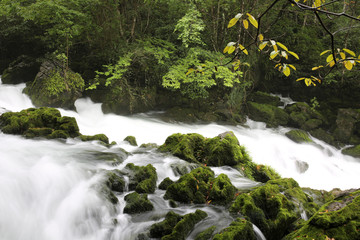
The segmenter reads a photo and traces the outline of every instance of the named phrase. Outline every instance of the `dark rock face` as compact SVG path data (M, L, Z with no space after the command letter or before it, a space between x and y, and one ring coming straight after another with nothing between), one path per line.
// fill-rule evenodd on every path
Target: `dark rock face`
M80 75L66 68L66 66L60 62L56 60L45 60L41 65L40 70L37 74L34 81L25 88L24 91L27 95L28 94L35 106L42 107L42 106L51 107L58 107L70 109L74 109L74 102L80 97L82 92L84 89L84 81Z
M313 109L306 103L302 102L299 102L286 106L285 110L289 115L290 116L289 125L298 128L308 131L319 128L320 127L325 126L328 124L326 118L317 111Z
M15 61L10 64L8 68L6 68L2 74L2 83L7 84L17 84L25 82L29 82L34 80L36 75L39 70L40 64L34 59L28 56L22 55L15 60Z
M268 127L276 127L280 125L285 125L288 123L289 119L289 115L282 109L272 105L268 104L263 104L252 102L248 102L248 106L249 116L252 119L256 121L261 121L266 123Z
M339 141L345 143L356 144L360 144L360 110L358 109L339 109L336 121L336 129L334 133L335 138Z
M281 102L279 97L275 96L269 94L264 92L258 91L259 92L255 92L249 96L248 100L254 102L262 104L268 104L274 106L279 106L283 105Z

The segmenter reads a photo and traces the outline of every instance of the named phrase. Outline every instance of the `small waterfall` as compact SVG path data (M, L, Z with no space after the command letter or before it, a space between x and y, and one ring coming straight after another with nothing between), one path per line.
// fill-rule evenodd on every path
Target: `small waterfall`
M262 232L261 231L256 225L252 224L253 226L253 228L257 238L257 240L266 240L266 239Z

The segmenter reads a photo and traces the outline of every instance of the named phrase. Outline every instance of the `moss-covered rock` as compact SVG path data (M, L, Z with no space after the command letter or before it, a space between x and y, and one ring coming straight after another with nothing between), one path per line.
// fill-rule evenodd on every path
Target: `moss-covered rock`
M138 146L136 140L137 139L133 136L128 136L123 140L129 143L130 145L134 146Z
M310 137L308 133L302 130L291 130L285 134L288 138L297 143L312 143L313 141Z
M39 69L40 65L36 60L28 56L22 55L21 55L6 68L2 74L1 79L2 83L7 84L17 84L25 82L33 81Z
M128 163L130 164L127 164L124 170L128 175L129 177L129 190L134 190L138 193L154 193L156 187L157 175L156 170L150 163L146 166L136 166L132 163Z
M104 134L97 134L92 136L84 135L79 136L79 138L83 141L99 141L105 143L105 144L109 144L109 138Z
M304 130L308 131L319 128L321 126L326 126L328 125L328 121L326 119L321 113L314 109L310 107L307 103L303 102L298 102L293 104L285 106L285 110L290 116L289 125L293 127L300 128Z
M195 226L198 223L202 220L207 217L207 213L201 210L196 210L195 213L190 213L183 216L181 220L177 223L170 234L166 235L161 238L163 240L185 240L187 236L192 230Z
M359 133L360 127L360 109L339 109L336 121L336 128L334 132L335 139L343 143L352 143L351 140L355 134L356 135L358 139L360 137L360 131ZM359 142L355 143L356 144L360 144L359 140L358 140Z
M268 104L274 106L279 106L283 105L281 102L280 98L276 96L271 95L267 93L259 91L258 91L251 94L248 99L249 101L258 103L263 104Z
M80 74L74 72L67 68L61 61L57 60L46 60L40 65L40 70L36 76L34 81L25 88L24 92L29 95L34 105L40 107L46 106L47 107L56 107L67 108L74 109L74 102L80 97L85 85L83 80Z
M337 146L337 144L335 140L334 136L333 136L327 131L323 129L319 128L318 129L314 129L310 131L310 134L314 137L327 143L334 146Z
M124 213L132 214L145 212L153 210L154 206L153 205L148 199L147 194L140 194L136 192L134 192L125 196L125 198L124 198L127 203L124 209Z
M174 211L171 211L166 214L165 218L166 219L159 223L157 223L152 225L150 229L150 237L153 238L161 238L166 235L168 235L172 233L173 229L176 225L182 218L182 216L173 212Z
M31 108L24 110L20 112L6 112L0 116L0 128L4 133L22 135L29 138L39 137L43 137L51 139L56 138L60 138L75 137L80 136L79 129L75 118L66 116L62 117L58 109L50 108L45 108L38 108L40 109Z
M313 214L317 209L317 205L314 203L312 198L301 189L295 180L291 179L280 179L276 180L270 180L263 186L258 187L249 193L240 194L230 208L230 211L234 213L238 213L246 217L262 230L267 239L271 240L280 239L284 236L289 233L293 224L300 218L300 205L304 208L309 215Z
M144 143L140 145L140 148L151 149L160 147L155 143Z
M214 236L214 231L216 230L216 226L212 226L200 233L196 236L195 240L208 240L212 239L213 234Z
M358 158L360 158L360 145L358 145L356 146L347 148L342 150L342 153L346 155L352 156Z
M229 227L226 228L219 233L214 236L213 240L255 240L257 239L254 232L251 222L247 221L248 220L238 218L237 220L232 222Z
M299 239L334 239L339 240L356 239L360 239L360 190L353 190L344 192L338 196L338 197L322 206L316 214L315 214L299 229L290 234L285 237L286 240Z
M170 185L174 183L168 176L167 178L166 178L159 184L158 188L162 190L167 190L167 189Z
M179 180L169 186L168 187L164 197L166 199L171 199L185 203L205 203L205 202L217 204L224 205L232 201L235 195L236 189L231 183L229 179L225 174L221 174L216 178L214 178L214 173L210 168L206 167L200 167L193 170L189 173L181 176Z
M124 178L119 170L111 170L113 171L108 171L106 175L107 175L106 185L113 191L119 192L123 192L125 188L125 182Z
M263 104L252 102L248 102L248 106L249 116L252 120L264 122L266 123L268 127L276 127L280 125L284 126L288 123L289 119L289 115L283 109L267 104Z

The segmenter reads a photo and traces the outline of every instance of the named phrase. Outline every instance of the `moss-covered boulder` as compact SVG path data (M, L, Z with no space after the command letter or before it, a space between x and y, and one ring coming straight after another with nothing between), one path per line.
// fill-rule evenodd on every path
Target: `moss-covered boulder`
M285 106L285 110L289 115L290 116L289 123L290 126L302 129L308 131L319 128L320 127L326 126L328 125L328 121L326 119L321 113L314 109L310 107L307 103L303 102L298 102L293 104Z
M128 142L130 145L134 146L138 146L137 143L136 138L133 136L129 136L125 137L124 141Z
M28 84L24 91L31 99L34 105L38 107L58 107L70 109L74 109L74 102L81 96L85 86L84 81L80 75L67 68L65 64L58 60L47 60L42 63L39 71L36 76L34 81L32 83Z
M34 59L30 57L25 55L21 55L6 68L3 72L1 78L2 83L7 84L17 84L25 82L33 81L34 80L36 75L39 70L40 64Z
M323 129L319 128L318 129L314 129L310 131L310 134L314 137L327 143L334 146L337 146L335 139L336 138L327 131Z
M43 137L51 139L56 138L61 138L76 137L80 136L79 129L75 118L66 116L62 117L58 109L50 108L45 108L38 108L40 109L31 108L24 110L20 112L6 112L0 116L0 128L4 133L22 135L29 138L39 137Z
M174 183L168 176L167 178L166 178L159 184L158 188L162 190L167 190L167 189L170 185Z
M248 101L254 102L262 104L268 104L274 106L279 106L283 105L279 97L266 93L264 92L258 91L253 93L249 96Z
M260 229L268 240L276 239L280 239L289 233L293 224L301 217L301 208L305 209L308 215L312 215L316 211L318 207L310 196L305 193L299 186L295 180L291 179L280 179L276 180L270 180L263 186L258 187L249 193L240 194L230 208L231 212L239 214L246 217Z
M334 135L337 141L348 144L348 143L353 144L360 144L360 109L339 109L336 121L336 128L334 132Z
M197 210L193 213L190 213L183 216L170 212L166 215L165 220L159 223L152 225L150 232L151 237L161 238L163 240L185 240L188 235L193 229L197 223L198 223L202 220L207 217L207 213L201 210Z
M193 170L189 173L181 176L179 180L169 186L166 191L164 198L167 199L172 199L180 202L187 203L206 203L206 202L215 204L226 205L232 201L236 192L236 188L232 184L226 174L220 174L216 179L214 176L214 172L210 168L206 167L200 167Z
M107 171L106 176L106 185L113 191L119 192L123 192L125 189L125 182L124 178L119 170L113 170L111 171Z
M265 122L268 127L276 127L280 125L284 126L288 124L289 119L289 115L285 112L285 110L272 105L267 104L263 104L252 102L248 102L247 107L248 105L248 113L250 118L256 121L258 121Z
M152 225L150 229L150 237L153 238L161 238L166 235L168 235L172 233L173 229L176 225L182 218L182 216L173 212L174 211L171 211L167 213L164 220L163 221Z
M333 200L324 205L304 224L300 228L286 236L284 239L288 240L297 239L334 239L339 240L356 239L360 239L360 190L352 190L350 191L345 191Z
M136 192L134 192L125 196L125 198L124 198L127 203L124 209L124 213L132 214L145 212L153 210L154 206L153 205L148 199L147 194L140 194Z
M134 190L138 193L153 193L155 192L157 177L156 169L150 164L146 166L136 166L132 163L128 163L124 169L125 173L129 176L129 189L130 191Z
M109 144L109 138L104 134L97 134L92 136L86 135L82 135L78 137L83 141L98 141L102 142L106 144Z
M360 158L360 145L355 145L357 146L347 148L342 150L342 153L346 155L352 156L358 158Z
M213 240L255 240L257 239L254 232L252 224L248 221L247 220L238 218L237 220L232 222L229 227L226 228L219 233L214 236Z
M291 130L285 134L288 138L297 143L312 143L313 141L310 137L308 133L302 130Z
M208 228L200 233L196 236L195 240L208 240L212 239L213 234L214 236L214 231L216 230L216 226L212 226Z

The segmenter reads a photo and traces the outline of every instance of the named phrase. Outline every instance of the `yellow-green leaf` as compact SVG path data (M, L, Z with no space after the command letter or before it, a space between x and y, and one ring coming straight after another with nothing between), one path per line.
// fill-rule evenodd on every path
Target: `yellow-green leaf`
M299 56L294 52L290 51L288 51L288 53L295 57L295 58L299 60Z
M344 52L340 52L340 55L342 59L346 59L346 56Z
M353 63L350 61L344 61L345 68L348 70L352 70L353 66Z
M251 14L247 13L248 17L249 20L252 25L256 28L258 28L258 22L257 21Z
M195 71L195 69L191 68L187 70L189 71L185 74L188 75Z
M249 25L249 24L248 20L244 19L243 21L243 25L245 29L248 29Z
M327 64L328 63L334 60L333 55L334 54L330 54L330 56L329 54L326 60Z
M235 46L230 46L228 52L228 54L230 54L234 52L236 48Z
M272 51L270 54L270 59L274 59L279 53L278 51Z
M264 49L265 47L266 45L267 47L268 42L266 41L264 42L262 42L259 46L260 51Z
M295 81L300 81L305 79L305 77L301 77L303 78L299 78Z
M230 46L226 46L223 51L223 53L225 53L229 50Z
M320 55L321 56L331 51L332 50L327 50L323 51Z
M279 42L275 43L280 47L286 51L288 51L288 48L286 46Z
M323 67L321 64L320 66L314 67L311 69L314 71L319 69Z
M312 82L313 81L309 78L305 78L305 84L308 86L310 86Z
M259 41L263 41L264 39L263 33L262 35L261 33L258 37Z
M354 57L356 57L355 51L354 53L352 50L351 50L344 48L343 50L348 53Z
M335 65L335 61L332 61L327 64L331 67L333 67Z
M288 66L289 66L294 70L296 71L296 67L291 64L288 64Z
M247 56L248 54L248 52L243 45L239 44L239 46L240 50L242 50Z
M290 68L285 65L284 64L283 74L287 77L290 75Z
M228 26L226 27L230 28L235 25L238 21L238 19L236 18L232 18L229 22Z
M274 51L278 52L279 51L277 45L273 45L273 47Z

